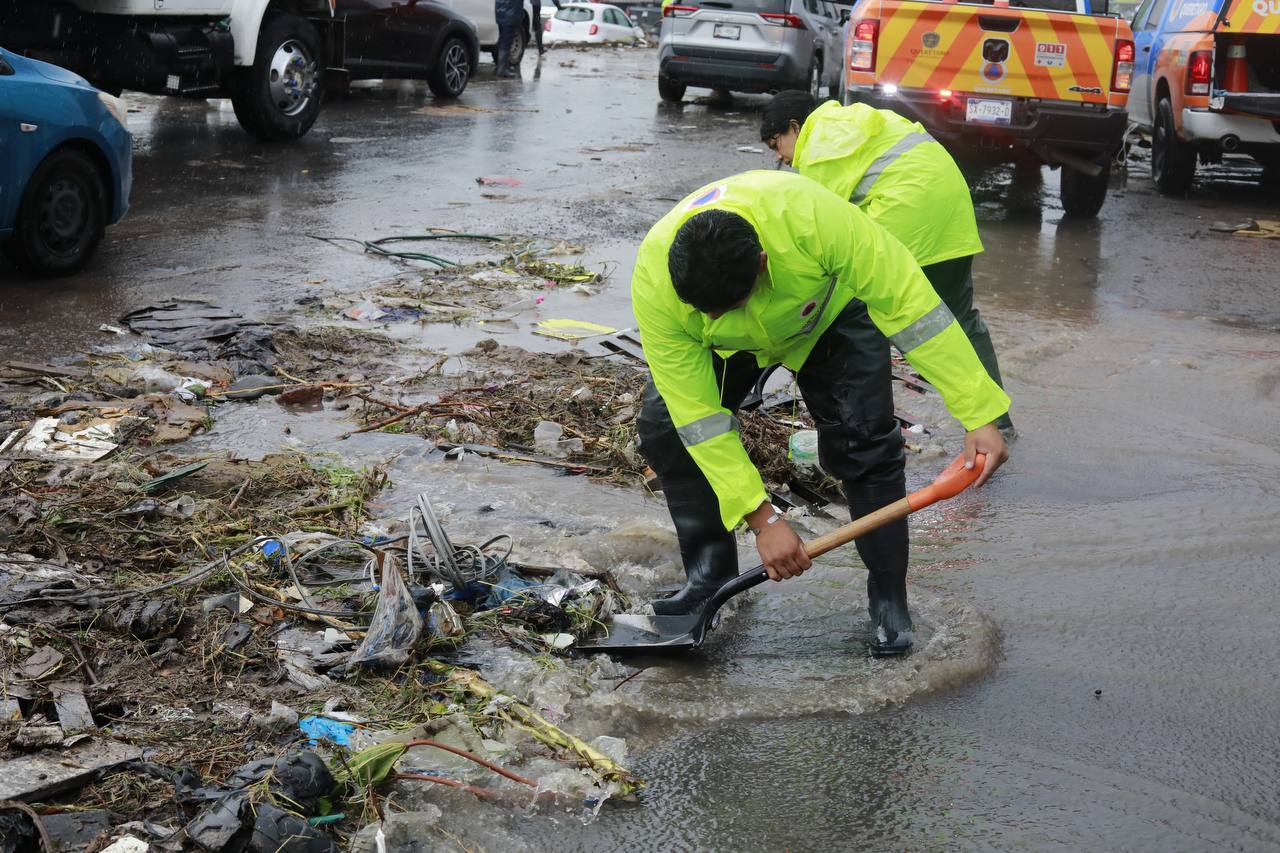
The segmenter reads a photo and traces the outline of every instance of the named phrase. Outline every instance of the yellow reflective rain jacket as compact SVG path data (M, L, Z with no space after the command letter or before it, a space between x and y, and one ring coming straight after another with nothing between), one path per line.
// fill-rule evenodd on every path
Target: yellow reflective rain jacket
M695 191L653 226L639 248L632 284L633 307L651 374L682 441L716 493L724 526L731 530L767 498L763 483L740 441L736 419L722 406L710 354L751 351L761 367L779 362L798 372L821 335L853 298L865 302L873 321L939 390L951 413L969 430L991 422L1009 409L1009 398L987 375L963 332L905 248L854 205L798 174L775 171L753 171L721 180ZM709 209L723 209L743 216L754 228L767 255L767 268L757 281L748 303L713 320L677 298L668 269L668 251L679 228L689 217Z
M807 117L797 138L792 165L803 175L812 178L842 198L852 201L909 249L919 265L924 266L983 252L968 186L949 153L919 125L893 112L857 103L846 107L828 100Z

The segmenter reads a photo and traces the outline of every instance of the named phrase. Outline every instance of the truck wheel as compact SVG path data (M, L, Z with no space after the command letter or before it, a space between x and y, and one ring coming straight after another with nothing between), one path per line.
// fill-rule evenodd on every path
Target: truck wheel
M526 17L523 24L518 30L515 38L513 41L509 61L513 68L518 67L521 63L525 54L530 38L529 22Z
M472 74L472 62L466 43L459 37L450 37L444 43L433 69L428 76L428 85L435 95L442 98L457 98L465 89Z
M815 55L810 68L807 84L807 89L809 93L815 100L820 99L820 92L822 84L821 71L822 60L820 55Z
M1180 196L1186 194L1190 187L1196 170L1196 151L1193 147L1177 139L1172 106L1168 98L1164 98L1157 104L1152 145L1151 167L1153 180L1159 192L1165 195Z
M103 178L96 164L80 151L64 149L50 154L33 173L20 202L14 232L4 248L9 259L22 270L40 277L66 276L80 270L92 255L103 235L109 213Z
M324 74L320 65L321 43L315 28L304 18L289 12L271 16L262 25L253 67L239 70L233 86L232 100L235 113L243 128L252 135L264 141L296 140L309 130L318 116L323 98Z
M509 58L509 62L514 69L522 62L530 37L527 27L523 26L517 30L517 34L513 40ZM495 65L498 63L498 50L496 46L490 51L490 55ZM527 25L527 17L525 21Z
M686 84L675 81L665 76L660 74L658 78L658 87L660 96L664 101L676 103L682 100L686 91Z
M1111 173L1111 164L1109 160L1097 176L1091 176L1067 166L1061 167L1060 184L1060 199L1065 212L1069 217L1084 218L1095 218L1105 201Z

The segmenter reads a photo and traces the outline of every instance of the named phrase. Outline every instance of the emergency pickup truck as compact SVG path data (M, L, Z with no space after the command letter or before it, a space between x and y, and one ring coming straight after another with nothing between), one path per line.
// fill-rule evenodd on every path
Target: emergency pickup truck
M991 4L921 0L863 0L853 10L848 25L841 99L846 104L857 101L892 110L920 122L933 137L958 153L977 148L989 159L1013 161L1032 157L1061 170L1061 199L1064 210L1072 216L1095 216L1105 200L1112 163L1128 131L1126 105L1133 74L1135 50L1130 26L1118 17L1092 13L1087 0L1028 0L1034 9L1001 0Z
M1224 154L1249 154L1264 166L1264 179L1271 183L1280 182L1280 0L1145 0L1132 18L1138 57L1129 107L1132 120L1152 144L1152 177L1163 194L1182 195L1191 186L1198 161L1208 163L1220 162Z

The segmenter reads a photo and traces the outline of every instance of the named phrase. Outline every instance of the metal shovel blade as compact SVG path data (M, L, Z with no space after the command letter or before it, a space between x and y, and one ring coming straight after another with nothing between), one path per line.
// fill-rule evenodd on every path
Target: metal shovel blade
M673 616L626 614L615 615L609 622L607 635L591 639L577 645L577 649L588 652L612 652L619 653L653 651L681 651L693 649L700 644L702 637L695 634L703 615L700 611L693 614Z
M629 653L684 651L695 649L701 645L713 618L723 604L732 597L768 579L765 569L761 566L727 581L698 612L681 615L653 615L619 614L610 620L608 636L578 644L578 650L588 652Z

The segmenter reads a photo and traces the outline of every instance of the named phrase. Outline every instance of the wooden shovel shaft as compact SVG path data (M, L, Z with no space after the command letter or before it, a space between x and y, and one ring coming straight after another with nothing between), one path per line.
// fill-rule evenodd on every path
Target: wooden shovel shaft
M906 517L912 512L908 499L905 497L892 503L837 529L806 543L806 551L811 558L816 558L880 527Z
M929 485L825 535L806 543L806 551L812 559L824 554L878 528L903 518L938 501L950 498L962 491L975 481L984 467L985 453L976 455L974 467L968 469L964 467L963 455L956 458Z

